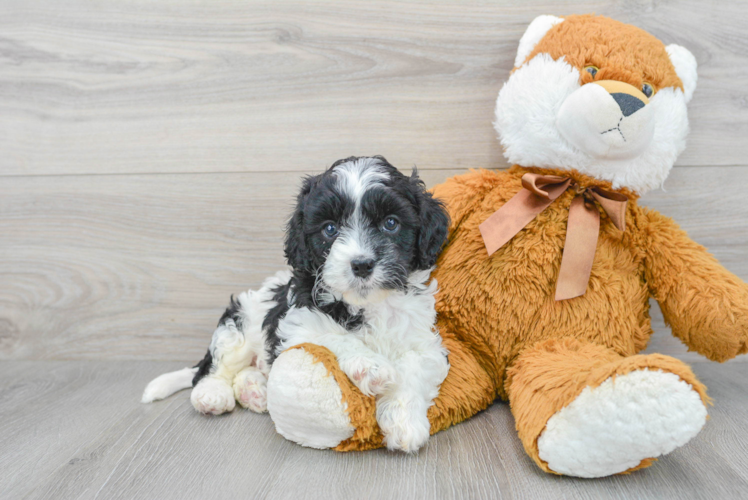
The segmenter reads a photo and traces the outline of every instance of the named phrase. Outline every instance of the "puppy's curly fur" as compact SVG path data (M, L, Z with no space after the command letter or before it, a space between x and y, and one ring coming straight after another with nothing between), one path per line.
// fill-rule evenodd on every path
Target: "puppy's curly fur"
M446 352L435 329L435 303L436 281L428 279L447 235L448 217L442 204L429 193L415 172L408 178L380 156L347 158L334 163L325 173L305 178L287 227L284 252L291 269L282 271L267 279L258 291L249 290L234 298L219 321L206 356L196 367L160 376L149 384L143 395L143 403L161 399L181 389L194 386L190 400L199 412L217 415L233 409L236 402L254 411L266 412L267 377L275 357L284 349L305 343L323 346L334 352L343 371L364 394L377 396L377 418L388 448L414 452L428 440L430 427L426 413L449 369Z

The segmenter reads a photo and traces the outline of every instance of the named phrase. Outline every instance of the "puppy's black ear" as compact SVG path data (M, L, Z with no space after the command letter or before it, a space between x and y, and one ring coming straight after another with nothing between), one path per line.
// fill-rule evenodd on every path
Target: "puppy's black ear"
M418 246L416 258L416 268L421 269L428 269L435 265L438 256L447 238L449 223L449 217L443 204L440 200L436 199L427 191L424 183L420 180L415 167L410 179L411 186L415 190L420 219L420 225L418 239Z
M286 229L284 252L288 265L297 270L312 270L312 265L311 254L307 248L304 230L304 212L307 199L316 181L316 177L305 177L302 187L297 197L296 207L287 224Z

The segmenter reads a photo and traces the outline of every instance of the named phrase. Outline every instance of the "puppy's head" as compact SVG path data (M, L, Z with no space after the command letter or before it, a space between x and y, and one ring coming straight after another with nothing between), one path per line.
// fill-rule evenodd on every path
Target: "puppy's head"
M415 172L409 177L402 174L381 156L369 157L353 157L337 161L323 174L305 179L287 230L285 252L288 263L296 270L316 277L315 292L322 301L341 300L359 306L383 299L390 291L405 288L411 273L432 268L447 235L448 217L441 203L433 198Z

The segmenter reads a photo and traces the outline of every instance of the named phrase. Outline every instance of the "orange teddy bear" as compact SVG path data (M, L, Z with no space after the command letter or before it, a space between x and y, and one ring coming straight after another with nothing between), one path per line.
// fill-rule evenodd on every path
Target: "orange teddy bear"
M449 353L450 371L429 413L432 434L470 417L500 397L510 402L519 435L527 452L544 471L583 477L598 477L642 468L693 438L706 422L708 399L705 388L683 362L660 354L640 355L651 334L648 298L655 297L673 331L689 348L719 362L748 351L748 287L685 234L672 220L637 204L638 195L662 185L684 144L688 129L686 106L696 88L696 60L684 47L664 44L638 28L599 16L540 17L531 23L520 42L514 70L498 96L495 125L512 168L507 171L476 171L450 179L433 190L446 204L452 219L449 240L433 273L441 290L437 300L438 327ZM279 432L299 444L343 451L381 447L373 398L363 396L339 369L333 355L323 347L303 345L285 352L275 362L268 385L268 408Z

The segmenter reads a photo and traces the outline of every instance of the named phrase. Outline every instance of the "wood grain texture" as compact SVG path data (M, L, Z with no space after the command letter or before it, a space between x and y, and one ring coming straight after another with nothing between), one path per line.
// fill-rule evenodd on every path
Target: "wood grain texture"
M678 165L743 165L748 154L748 60L748 44L744 35L745 6L739 2L678 1L548 1L538 0L443 2L403 1L375 2L330 2L225 0L205 2L123 0L115 2L14 0L0 6L0 175L109 173L291 171L317 170L334 158L351 154L382 154L397 164L417 164L424 169L506 166L491 125L495 98L511 68L519 38L536 15L596 12L642 27L666 42L688 46L699 62L699 85L689 109L693 132Z
M6 178L0 186L0 357L35 359L165 359L190 360L204 351L215 324L231 294L256 286L284 265L282 247L285 223L300 183L301 175L273 174L75 176ZM443 180L443 171L424 172L424 179L431 183Z
M0 364L0 498L463 498L468 499L741 498L748 489L746 356L724 365L704 362L670 335L656 306L652 310L655 333L647 351L668 353L690 362L716 402L706 427L693 441L642 472L590 481L544 475L523 452L508 405L500 404L437 436L417 455L321 452L295 446L276 434L268 416L242 411L212 419L196 414L185 392L151 406L137 403L144 385L156 375L199 360L229 295L257 285L282 264L283 225L302 174L320 171L340 156L382 154L401 168L417 164L429 186L471 167L506 167L491 124L495 97L512 64L517 44L528 23L537 15L597 12L640 26L667 42L686 45L699 60L699 87L690 106L691 137L663 191L650 194L641 202L671 216L741 278L748 281L748 209L742 201L748 177L748 43L744 34L745 5L741 2L593 0L323 2L251 0L177 1L6 0L0 7Z
M282 247L283 227L299 182L297 174L239 173L231 174L17 177L5 179L0 185L0 358L7 359L152 359L194 361L202 357L212 331L230 295L258 285L283 264ZM748 168L724 167L702 168L676 168L667 183L668 192L652 193L641 202L677 219L696 241L708 246L729 270L748 281L748 209L739 203L748 175ZM652 312L656 331L649 349L693 360L703 359L672 337L656 307ZM425 171L422 175L430 186L460 171Z
M339 499L362 498L412 499L452 498L459 499L598 499L741 498L748 487L748 439L744 431L748 404L741 382L748 377L748 364L740 363L723 366L708 362L694 364L696 373L709 387L715 402L704 430L688 444L658 461L653 467L628 475L589 480L543 474L523 452L508 405L498 403L473 418L435 436L416 456L378 451L347 454L301 448L277 435L268 416L241 410L219 417L200 416L190 405L187 391L149 406L138 403L141 389L151 377L182 365L162 362L11 361L0 364L0 469L1 498L148 498L171 499L202 498L310 498Z

